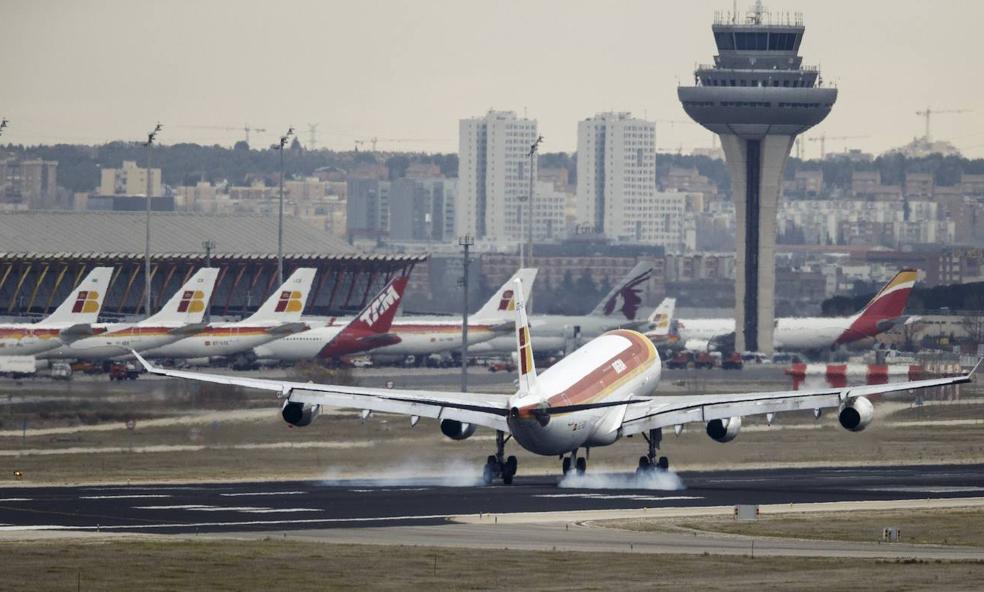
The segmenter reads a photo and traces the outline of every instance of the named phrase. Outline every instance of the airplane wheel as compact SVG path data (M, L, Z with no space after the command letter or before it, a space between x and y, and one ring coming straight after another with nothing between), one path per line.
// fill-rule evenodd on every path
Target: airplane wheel
M495 466L497 463L497 459L495 455L490 455L488 456L487 457L487 465Z
M562 463L562 471L564 475L568 474L571 468L571 461L570 457L564 457Z
M669 468L669 462L667 456L661 456L657 462L657 467L661 470L666 472Z
M578 476L583 475L586 471L587 463L585 457L579 457L576 461L576 471Z
M483 470L483 483L486 485L490 485L493 481L495 477L496 472L494 464L490 462L485 464Z

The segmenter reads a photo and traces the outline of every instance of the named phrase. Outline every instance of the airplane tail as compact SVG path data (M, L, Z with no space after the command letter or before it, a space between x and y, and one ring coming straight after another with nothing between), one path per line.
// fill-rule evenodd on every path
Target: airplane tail
M675 298L666 297L650 315L648 319L649 323L649 328L646 333L648 337L664 339L670 335L675 308Z
M270 296L256 312L246 320L255 322L262 321L296 322L300 321L317 270L313 268L298 268L284 281L283 285Z
M644 288L644 284L653 276L654 266L651 262L640 261L633 268L602 300L590 314L596 316L621 318L627 321L634 321L640 305L642 301L640 293Z
M516 307L516 280L521 280L520 284L525 292L523 296L524 302L528 300L538 270L534 268L521 268L509 280L505 282L474 316L477 319L484 321L513 321L512 313Z
M898 272L868 303L861 311L850 318L851 326L838 338L837 343L845 343L876 335L890 328L896 320L903 316L909 296L918 278L918 271L914 269L903 269Z
M402 296L408 281L408 276L400 276L393 279L364 307L362 311L339 332L317 355L321 358L335 358L400 342L398 337L389 333L396 313L401 303Z
M195 273L167 302L159 311L141 322L142 325L164 324L177 326L202 323L207 305L211 297L219 271L219 268L200 268Z
M106 295L114 267L96 267L89 272L76 289L72 290L69 295L58 308L42 321L43 323L90 324L96 322Z
M537 376L532 347L532 338L528 318L526 312L526 301L522 279L516 278L515 283L515 313L517 357L518 386L520 395L526 395L534 392Z

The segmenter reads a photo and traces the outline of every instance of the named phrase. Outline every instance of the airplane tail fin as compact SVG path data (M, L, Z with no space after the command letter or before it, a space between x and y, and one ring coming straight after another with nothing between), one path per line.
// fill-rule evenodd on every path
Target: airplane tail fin
M144 325L157 324L178 325L197 324L202 322L209 301L219 272L219 268L200 268L195 273L165 304L159 311L141 322Z
M408 276L400 276L393 279L369 302L357 316L353 319L332 339L322 349L317 356L323 358L335 358L392 344L399 342L399 338L389 333L396 313L400 306L403 293L408 281Z
M300 321L317 270L313 268L297 268L283 283L261 306L247 321L267 321L296 322Z
M69 295L58 308L41 322L45 323L56 323L89 324L96 322L106 295L113 272L114 267L96 267L91 270L77 287L71 291Z
M665 338L670 335L675 308L675 298L666 297L650 315L648 319L649 323L649 329L646 334L651 337L661 338Z
M515 310L517 293L515 289L517 285L516 280L521 280L520 285L522 285L525 292L523 298L524 302L529 300L530 292L538 270L534 268L521 268L509 280L505 282L493 296L472 316L483 321L512 321L513 317L511 313Z
M620 318L626 321L634 321L642 300L640 293L644 288L644 284L653 276L654 266L650 261L640 261L633 268L602 300L590 314L596 316Z
M850 318L850 326L838 339L838 343L844 343L874 336L891 327L895 320L903 316L909 296L918 278L918 271L914 269L902 269L873 297L861 311Z
M530 330L529 322L526 312L526 299L522 280L518 278L514 281L515 289L515 314L516 334L518 383L520 395L526 395L534 392L537 376L532 347L532 336Z

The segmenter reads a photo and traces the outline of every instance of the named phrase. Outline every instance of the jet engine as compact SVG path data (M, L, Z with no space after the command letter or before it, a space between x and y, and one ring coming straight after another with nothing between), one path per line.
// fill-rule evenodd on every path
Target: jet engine
M303 427L311 424L320 412L320 405L312 405L287 401L282 409L282 418L289 424L296 427Z
M873 404L866 397L856 397L851 399L841 408L838 418L841 425L846 429L853 432L859 432L865 429L872 422L874 415L874 411Z
M712 420L707 423L706 432L713 440L723 443L730 442L736 438L741 428L741 417L731 417L733 418L719 419Z
M441 421L440 427L442 434L453 440L463 440L469 438L476 430L476 425L455 420L445 419Z

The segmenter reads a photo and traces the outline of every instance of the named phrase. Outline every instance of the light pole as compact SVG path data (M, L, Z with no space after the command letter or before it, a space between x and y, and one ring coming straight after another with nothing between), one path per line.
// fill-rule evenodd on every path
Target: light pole
M3 132L3 130L7 127L8 127L9 120L3 117L1 121L0 119L0 136L2 136Z
M278 266L278 284L282 285L284 280L283 271L283 227L284 205L284 149L289 140L294 134L294 127L289 127L288 131L280 137L279 145L274 146L280 150L280 168L279 191L278 226L277 256Z
M152 178L151 165L152 147L158 133L163 129L161 124L158 122L153 130L148 133L148 137L145 145L147 148L147 168L146 172L147 184L145 203L145 210L146 214L145 225L145 314L150 317L151 313L151 258L150 251L151 229L151 212Z
M461 350L461 392L467 392L468 384L468 379L467 375L468 369L468 291L469 265L470 265L469 256L469 249L474 243L474 238L467 234L458 238L458 244L463 247L463 274L461 282L463 289L462 337Z
M527 255L529 259L529 265L532 266L533 256L533 244L534 228L533 209L534 189L535 177L534 173L535 161L539 145L543 140L543 136L538 136L535 141L531 144L528 156L530 160L529 169L530 185L529 190L528 213L526 217L528 226L527 230L528 242ZM525 266L521 260L521 267Z
M211 254L215 247L215 242L210 239L208 239L202 242L202 246L205 250L206 264L207 269L211 267ZM205 323L209 323L211 315L211 298L209 298L206 310Z

